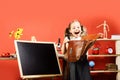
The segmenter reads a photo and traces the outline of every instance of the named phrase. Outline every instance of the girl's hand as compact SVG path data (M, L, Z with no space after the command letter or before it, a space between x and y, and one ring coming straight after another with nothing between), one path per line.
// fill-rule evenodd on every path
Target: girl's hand
M64 60L68 61L66 60L68 60L68 55L66 54L68 53L64 54Z
M66 54L68 47L68 42L69 40L66 36L63 41L63 43L61 49L62 54L65 55L63 57L66 61L68 59L67 52Z
M101 37L98 38L103 38L104 36L104 34L103 33L99 33L97 34Z
M64 43L68 43L69 40L66 36L63 42Z

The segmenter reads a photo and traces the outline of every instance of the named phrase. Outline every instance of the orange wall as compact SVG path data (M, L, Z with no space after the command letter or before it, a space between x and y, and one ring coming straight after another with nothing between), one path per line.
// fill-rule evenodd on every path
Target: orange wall
M104 20L106 20L110 28L109 37L110 39L110 35L113 34L120 34L120 27L119 29L120 23L120 8L119 10L120 5L120 1L118 0L3 0L1 1L0 2L0 38L0 54L6 52L15 53L14 46L13 40L15 39L9 37L9 32L13 31L11 30L15 30L19 27L23 28L24 29L23 34L21 38L22 39L26 40L30 40L30 39L32 35L36 36L37 40L44 41L52 41L56 42L59 37L62 39L63 39L64 34L64 30L70 21L74 19L79 19L83 25L85 25L88 29L88 33L97 33L103 30L101 29L103 28L96 29L96 26L102 23L103 23ZM0 78L2 78L2 80L19 80L15 77L19 78L19 73L18 69L17 62L11 61L14 63L9 64L8 65L9 61L2 61L0 64L2 64L2 66L8 66L3 70L5 71L1 70L2 67L0 66ZM5 73L7 77L3 76L4 74ZM13 72L12 73L12 74L8 72L9 71Z

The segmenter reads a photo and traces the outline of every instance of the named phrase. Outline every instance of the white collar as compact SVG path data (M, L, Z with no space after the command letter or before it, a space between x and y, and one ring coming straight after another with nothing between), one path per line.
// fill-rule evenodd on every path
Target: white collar
M71 40L81 40L81 37L70 37Z

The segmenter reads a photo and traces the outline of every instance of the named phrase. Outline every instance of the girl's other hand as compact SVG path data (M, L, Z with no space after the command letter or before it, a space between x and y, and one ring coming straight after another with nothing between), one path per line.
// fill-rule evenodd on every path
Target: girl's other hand
M69 40L66 36L63 42L64 43L68 43Z

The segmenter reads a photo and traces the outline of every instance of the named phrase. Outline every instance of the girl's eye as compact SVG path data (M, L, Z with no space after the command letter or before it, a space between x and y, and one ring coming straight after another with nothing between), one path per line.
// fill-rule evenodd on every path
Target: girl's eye
M72 28L72 29L76 29L74 28L76 27Z

